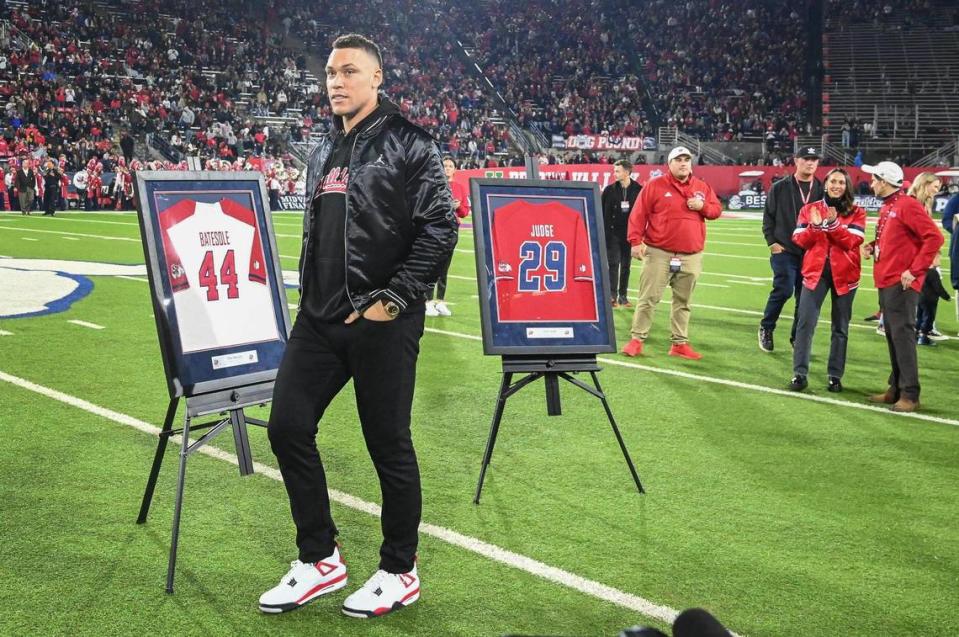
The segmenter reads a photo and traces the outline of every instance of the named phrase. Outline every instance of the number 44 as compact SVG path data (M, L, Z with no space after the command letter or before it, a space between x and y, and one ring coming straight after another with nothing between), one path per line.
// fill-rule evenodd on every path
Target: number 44
M216 274L213 252L207 250L200 265L199 280L200 285L207 288L207 301L219 301L218 283L227 285L227 298L232 299L238 298L238 277L235 266L234 250L230 249L226 253L219 269L219 283Z

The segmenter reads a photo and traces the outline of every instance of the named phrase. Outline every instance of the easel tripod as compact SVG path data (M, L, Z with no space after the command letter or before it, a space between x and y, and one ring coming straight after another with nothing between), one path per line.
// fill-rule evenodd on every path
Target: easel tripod
M176 396L171 398L159 437L158 444L138 515L137 524L144 524L147 519L164 455L170 438L175 435L181 435L181 444L172 529L172 535L166 582L166 593L174 593L174 581L179 539L179 533L188 457L229 428L233 433L240 475L245 476L255 472L247 432L247 425L266 426L264 421L247 417L244 412L245 407L263 404L271 399L273 382L232 391L185 397L186 411L182 428L174 430L173 425L180 397ZM214 420L198 424L193 419L216 415ZM204 430L204 434L191 443L190 433Z
M599 369L595 355L566 355L551 357L540 355L506 355L502 357L503 375L484 455L474 500L475 505L479 503L485 475L491 459L507 399L540 378L544 379L546 392L547 412L550 416L561 415L559 380L564 380L600 399L606 414L637 488L640 493L645 493L636 469L629 454L597 376ZM588 372L593 380L593 387L572 376L575 372ZM518 373L527 373L524 377L514 383L513 376Z

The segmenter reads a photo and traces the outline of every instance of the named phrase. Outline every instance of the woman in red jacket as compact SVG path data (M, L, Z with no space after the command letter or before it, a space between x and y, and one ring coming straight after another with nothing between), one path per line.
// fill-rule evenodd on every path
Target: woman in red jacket
M842 392L841 378L844 372L849 325L854 297L859 284L861 266L859 246L863 243L867 212L854 204L850 177L844 170L836 168L827 173L824 183L824 199L805 205L800 211L792 240L805 250L802 265L803 284L807 291L800 298L797 319L797 330L793 354L794 376L788 388L794 391L803 391L808 385L807 377L812 341L822 305L828 292L831 294L832 313L831 320L832 333L827 372L828 376L828 392Z

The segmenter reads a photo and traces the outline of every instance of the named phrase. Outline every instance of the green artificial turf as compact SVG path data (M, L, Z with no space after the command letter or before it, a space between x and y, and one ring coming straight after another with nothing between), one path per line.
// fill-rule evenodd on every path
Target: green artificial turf
M472 232L462 231L448 292L454 316L426 320L414 408L414 435L423 476L424 520L669 607L706 606L742 635L954 635L959 633L959 474L959 417L953 401L959 370L959 338L920 350L923 413L944 420L932 422L760 390L784 388L792 373L786 319L781 322L775 354L759 352L755 334L771 276L758 221L724 219L710 224L704 275L695 295L690 339L705 356L698 363L669 357L668 305L662 304L642 358L610 354L599 376L648 493L638 495L598 400L564 384L562 417L546 417L542 384L534 384L509 401L480 506L471 502L500 377L499 359L482 355ZM292 614L268 618L256 612L256 598L282 575L296 551L283 485L263 474L241 479L233 465L197 454L189 462L177 594L163 594L175 474L175 451L168 452L149 524L133 524L156 442L151 435L0 381L0 634L158 634L613 635L633 623L662 623L424 535L419 550L424 598L405 611L367 623L339 616L338 603L375 568L379 534L378 519L341 505L333 506L353 580L347 589ZM0 371L159 426L168 400L146 282L99 276L92 293L63 313L0 321ZM0 217L0 256L143 263L140 243L71 235L138 238L135 216L66 215L55 219ZM825 392L828 323L820 325L813 352L809 394L862 406L866 394L882 390L889 366L884 339L860 319L877 306L869 270L857 295L843 394ZM318 439L332 487L369 502L379 502L379 488L359 431L350 387L328 409ZM297 267L299 216L274 215L284 270ZM256 461L275 467L264 430L252 428L251 445ZM939 328L954 337L959 329L951 305L940 306ZM628 339L629 309L615 310L619 345ZM105 326L98 331L65 322L71 318ZM232 453L232 438L225 434L214 444Z

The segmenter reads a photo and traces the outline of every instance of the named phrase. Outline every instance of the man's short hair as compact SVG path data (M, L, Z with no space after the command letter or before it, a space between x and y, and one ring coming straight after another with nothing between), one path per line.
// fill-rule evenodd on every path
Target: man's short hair
M619 166L627 172L630 172L633 166L628 160L622 159L618 159L620 160L615 161L613 165L615 166Z
M445 155L447 156L443 156L442 160L443 162L450 161L454 166L454 168L458 167L456 160L451 156L449 155Z
M360 49L368 53L376 59L379 67L383 68L383 60L380 48L377 44L368 38L360 34L354 33L350 33L339 36L332 43L332 49L344 49L349 48L356 49Z

